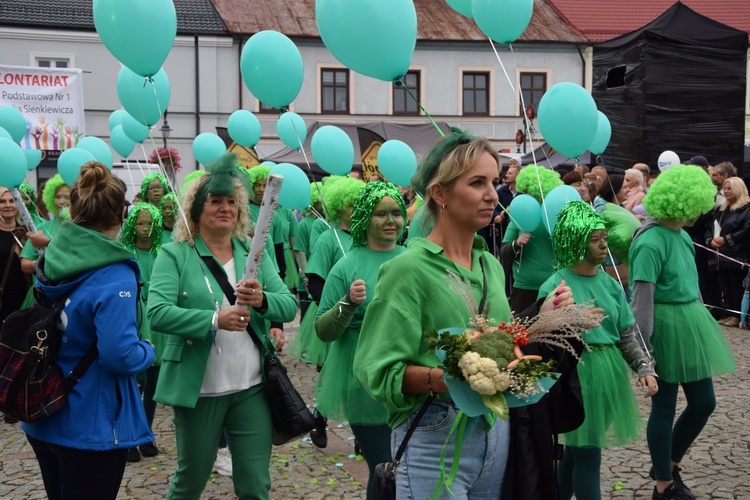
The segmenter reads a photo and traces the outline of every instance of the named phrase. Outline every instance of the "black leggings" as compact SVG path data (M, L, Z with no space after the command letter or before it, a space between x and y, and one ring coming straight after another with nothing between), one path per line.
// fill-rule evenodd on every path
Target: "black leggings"
M117 449L104 451L82 450L70 448L41 441L27 435L27 438L35 453L39 464L46 492L50 500L76 500L84 498L94 500L114 500L117 496L123 476L126 462L127 449Z

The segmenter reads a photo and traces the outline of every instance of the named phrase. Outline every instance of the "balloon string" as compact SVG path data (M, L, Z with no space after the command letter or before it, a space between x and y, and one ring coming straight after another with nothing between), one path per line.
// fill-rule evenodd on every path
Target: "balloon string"
M293 120L291 120L292 127L293 129L299 145L299 149L303 156L308 170L312 177L312 171L310 163L303 146L303 142L295 124ZM334 232L338 245L342 252L343 257L348 260L347 254L344 248L342 243L339 238L338 233L334 227ZM330 211L327 206L319 186L316 186L319 192L320 199L323 204L325 212L330 214ZM312 178L314 179L314 175ZM331 227L329 224L329 228Z
M395 80L400 83L403 89L405 90L418 106L420 109L427 117L442 137L445 137L445 133L441 130L439 126L430 114L426 110L416 97L404 82L402 78Z

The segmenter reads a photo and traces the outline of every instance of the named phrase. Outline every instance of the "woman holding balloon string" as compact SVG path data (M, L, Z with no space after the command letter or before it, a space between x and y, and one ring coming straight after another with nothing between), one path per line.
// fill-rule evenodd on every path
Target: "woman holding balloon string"
M391 460L390 437L391 431L386 422L386 409L366 392L353 377L353 362L362 321L374 290L380 266L403 252L405 248L397 244L405 226L406 209L399 190L394 184L383 181L368 183L355 200L351 221L352 248L345 259L340 259L333 267L327 277L322 294L315 327L318 338L331 346L315 387L315 393L318 409L326 417L341 421L348 421L363 455L369 466L368 499L370 495L375 465Z
M518 312L524 310L536 300L539 288L552 274L555 267L554 254L549 232L542 222L530 230L519 228L518 224L512 222L506 231L501 248L501 258L505 261L513 261L513 287L510 299L511 310ZM528 166L520 171L516 179L516 188L519 193L530 195L540 204L540 211L543 198L556 187L563 184L559 174L550 169L538 166ZM543 211L542 218L546 218Z
M66 207L70 206L70 185L69 187L58 173L46 182L42 195L43 202L48 211L54 218L45 222L41 227L37 227L37 233L29 233L27 241L21 254L22 262L21 260L23 271L32 275L35 271L35 263L39 256L38 248L45 248L50 242L55 235L60 226L60 210Z

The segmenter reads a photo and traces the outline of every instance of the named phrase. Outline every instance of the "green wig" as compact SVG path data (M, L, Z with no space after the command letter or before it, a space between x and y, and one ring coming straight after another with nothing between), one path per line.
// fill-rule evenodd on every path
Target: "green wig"
M374 209L383 198L388 196L394 199L397 203L400 209L404 222L401 231L405 230L407 217L405 205L400 191L398 187L390 182L382 181L368 182L360 192L354 203L354 209L352 214L350 232L353 242L353 247L364 247L367 243L367 231Z
M261 181L267 180L268 176L270 173L272 167L261 165L256 166L246 170L248 174L251 182L250 187L250 192L251 192L256 182Z
M234 168L236 172L240 173L242 175L237 175L237 178L239 178L248 194L252 192L253 183L248 170L239 162L235 162Z
M127 248L133 251L136 249L135 243L137 238L136 233L136 225L138 216L142 211L146 211L151 215L152 221L151 231L149 235L152 240L152 245L149 252L154 255L158 254L161 244L163 223L160 209L149 203L144 202L140 202L133 207L125 221L122 227L121 236L121 243Z
M46 182L42 192L42 198L45 206L51 215L58 217L58 210L55 204L55 200L56 194L59 188L67 185L59 174L56 174Z
M659 175L651 186L648 193L643 200L644 207L649 216L658 219L672 219L684 221L690 221L695 219L700 215L713 209L717 189L708 175L701 167L690 165L680 165L670 168Z
M36 205L36 192L34 188L26 182L21 183L18 188L18 189L22 199L26 205Z
M311 192L310 205L314 205L321 201L321 195L323 188L323 182L318 181L311 183Z
M203 170L196 170L187 175L184 179L183 184L181 189L181 193L185 193L190 185L194 182L202 177L202 176L207 174L207 172Z
M461 145L470 143L478 138L456 127L451 127L451 133L439 140L428 152L423 158L419 164L418 168L411 180L411 185L420 196L424 197L428 186L436 176L439 167L443 160L454 150Z
M146 175L142 182L141 186L140 195L140 199L142 202L146 202L146 196L149 184L155 179L159 179L163 187L164 195L171 192L167 179L161 174L155 172L150 174Z
M552 237L552 241L558 269L574 266L581 262L584 258L590 235L594 230L605 230L605 223L603 218L587 203L580 201L571 201L566 204L558 215Z
M361 180L345 176L340 177L342 178L336 180L333 184L327 183L323 193L325 206L328 212L327 215L329 222L338 222L340 214L345 208L353 204L360 192L365 187L365 183Z
M521 169L516 178L516 189L519 193L523 193L531 195L541 203L543 198L554 188L564 184L558 173L542 166L530 165Z
M180 214L180 206L177 197L175 193L171 192L163 196L160 202L159 210L160 214L163 214L164 206L167 201L172 201L173 205L173 210L175 214L175 223ZM162 223L163 226L163 220Z

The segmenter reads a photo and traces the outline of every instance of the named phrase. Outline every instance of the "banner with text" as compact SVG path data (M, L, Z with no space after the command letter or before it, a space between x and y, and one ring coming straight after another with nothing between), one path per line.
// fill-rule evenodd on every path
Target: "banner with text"
M83 99L82 74L81 69L63 69L0 65L0 106L14 106L26 117L26 133L20 144L23 149L53 150L63 150L74 147L85 135L85 124Z

